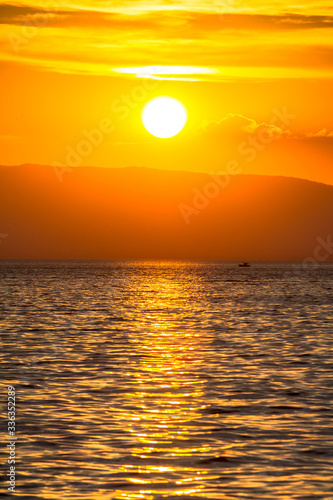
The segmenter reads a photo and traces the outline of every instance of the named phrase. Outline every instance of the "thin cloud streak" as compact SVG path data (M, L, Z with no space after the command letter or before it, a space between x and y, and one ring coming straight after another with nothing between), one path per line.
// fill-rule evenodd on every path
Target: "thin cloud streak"
M24 25L33 16L39 16L53 13L52 26L64 28L73 27L83 28L92 27L109 27L126 29L149 30L161 29L170 30L177 30L180 25L190 30L196 29L204 32L212 30L285 30L320 29L333 28L333 16L290 14L276 15L224 13L222 19L219 12L210 13L187 11L165 11L142 13L134 16L129 9L128 15L114 12L103 12L94 9L90 10L72 9L64 10L12 5L3 3L0 7L0 24L15 25ZM184 34L178 32L176 36L180 37Z
M126 15L118 11L128 3L119 1L112 4L112 8L106 3L96 3L97 7L92 8L92 2L69 5L66 1L51 5L48 10L29 2L25 5L7 3L0 5L0 60L19 63L51 71L79 73L140 78L147 76L138 72L120 72L122 68L136 68L156 65L160 67L173 66L183 67L188 66L208 68L207 72L191 73L188 78L183 73L157 74L148 77L156 79L198 81L220 81L238 79L333 78L333 16L313 14L310 9L305 9L305 13L264 14L252 13L219 13L224 4L220 1L214 11L212 2L153 2L149 5L144 2L132 2L142 9L140 15L134 15L130 6ZM241 2L232 2L235 8L245 7ZM34 36L24 34L29 30L34 31ZM195 11L200 4L203 12Z

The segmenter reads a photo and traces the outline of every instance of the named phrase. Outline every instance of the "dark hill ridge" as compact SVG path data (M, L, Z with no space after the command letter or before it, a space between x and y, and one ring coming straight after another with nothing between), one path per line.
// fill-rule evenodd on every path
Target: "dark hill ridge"
M67 259L198 259L299 260L314 256L320 238L325 241L333 232L333 186L293 178L244 175L212 177L208 174L130 167L121 169L86 167L75 168L70 173L48 166L24 165L16 167L0 167L0 258ZM320 258L325 259L333 257L327 250L320 250Z

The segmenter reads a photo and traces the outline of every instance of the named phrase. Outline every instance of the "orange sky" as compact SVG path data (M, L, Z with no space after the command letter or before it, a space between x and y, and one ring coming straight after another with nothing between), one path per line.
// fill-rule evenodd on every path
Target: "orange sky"
M331 2L247 1L121 1L41 2L31 1L0 3L1 110L0 137L0 164L8 165L30 163L117 167L134 165L179 170L223 172L229 160L239 160L242 172L294 176L333 184L333 106L332 102L333 54L333 21ZM189 120L183 132L171 139L158 139L145 132L140 118L143 105L157 95L169 95L180 99L188 109Z

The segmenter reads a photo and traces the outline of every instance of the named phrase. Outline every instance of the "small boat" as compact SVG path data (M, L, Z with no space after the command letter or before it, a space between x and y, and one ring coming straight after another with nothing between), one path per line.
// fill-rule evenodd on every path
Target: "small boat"
M247 267L245 268L250 267L251 267L249 263L247 262L243 262L239 264L239 267Z

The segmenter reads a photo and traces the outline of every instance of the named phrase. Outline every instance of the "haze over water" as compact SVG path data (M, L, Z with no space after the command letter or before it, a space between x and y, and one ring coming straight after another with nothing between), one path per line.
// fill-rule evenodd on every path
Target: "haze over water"
M6 385L16 386L17 410L17 497L28 499L160 499L164 498L251 499L333 499L332 366L333 264L321 264L315 268L289 263L258 263L247 269L240 269L236 263L116 262L4 262L0 262L1 315L1 375ZM7 451L2 447L2 458L7 461Z

